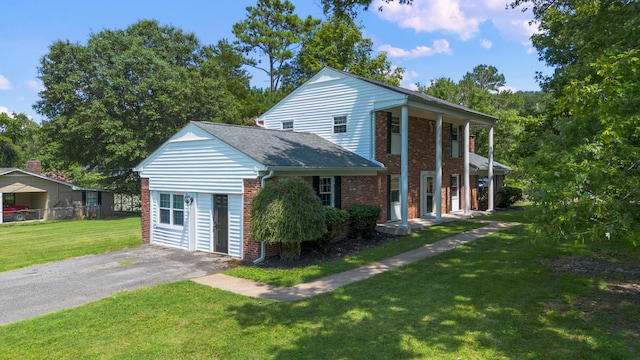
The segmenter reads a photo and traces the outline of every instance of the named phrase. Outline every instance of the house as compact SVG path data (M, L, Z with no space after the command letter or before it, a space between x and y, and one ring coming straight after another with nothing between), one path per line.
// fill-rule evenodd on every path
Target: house
M15 168L0 168L0 201L3 205L3 209L10 209L26 207L29 209L20 212L12 211L3 211L3 215L0 219L0 223L25 219L38 219L42 220L81 217L88 216L90 211L94 217L99 212L100 216L108 216L113 215L113 194L104 190L79 187L73 184L51 178L41 174L41 162L36 160L28 160L26 166L26 170Z
M330 68L324 68L256 120L256 128L196 122L187 125L135 168L142 180L142 204L143 242L194 250L210 251L249 260L275 254L275 249L262 249L249 236L248 214L253 196L268 178L280 176L302 176L313 186L324 204L346 209L353 204L372 204L381 207L381 221L399 221L401 230L409 232L408 219L428 216L440 220L443 213L456 212L470 216L473 198L478 197L478 179L487 178L488 210L492 211L496 164L492 158L492 149L484 167L482 157L470 152L469 129L473 126L489 128L489 146L493 147L493 127L497 118L420 93L374 81Z

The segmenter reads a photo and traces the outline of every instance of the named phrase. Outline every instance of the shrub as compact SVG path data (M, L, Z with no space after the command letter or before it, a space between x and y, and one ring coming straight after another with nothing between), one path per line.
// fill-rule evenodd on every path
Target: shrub
M522 190L519 188L506 186L504 187L499 187L496 191L496 196L495 203L497 208L506 208L514 204L514 203L522 198Z
M378 218L380 217L380 207L373 205L364 205L356 204L349 207L348 212L350 216L350 237L362 237L362 238L370 236L374 232Z
M323 252L326 252L331 243L331 241L344 234L347 225L349 221L349 214L347 211L329 206L324 206L325 214L325 223L327 231L323 236L309 243L309 248L319 250Z
M281 258L289 260L299 259L301 242L317 239L327 232L324 216L325 211L311 186L301 179L293 177L285 177L270 181L261 189L254 196L250 211L250 236L257 241L269 243L282 243Z

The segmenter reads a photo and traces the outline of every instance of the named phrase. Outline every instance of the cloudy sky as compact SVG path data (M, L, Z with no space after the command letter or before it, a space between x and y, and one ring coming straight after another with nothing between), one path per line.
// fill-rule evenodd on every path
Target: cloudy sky
M428 84L430 80L444 76L456 81L479 64L493 65L505 75L508 88L514 90L540 90L534 78L536 71L549 72L531 45L530 37L537 29L529 24L531 14L506 9L507 0L415 0L413 5L384 4L382 13L377 10L379 5L375 3L368 12L361 14L358 20L364 27L364 35L374 41L374 50L386 52L394 65L406 68L402 87L415 88L415 83ZM37 72L40 59L48 53L48 47L58 39L85 44L90 34L106 29L124 28L142 19L156 19L163 25L170 25L195 34L203 44L214 44L222 38L233 40L232 25L246 17L246 6L256 5L257 0L212 1L126 0L88 0L28 1L0 0L0 73L0 112L24 113L39 122L43 118L32 109L42 88ZM319 0L292 0L298 15L323 18ZM252 86L268 87L268 79L257 71L253 72Z

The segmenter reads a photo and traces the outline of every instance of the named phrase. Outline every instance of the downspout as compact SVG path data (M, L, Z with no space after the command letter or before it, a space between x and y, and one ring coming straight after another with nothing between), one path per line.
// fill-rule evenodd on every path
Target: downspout
M261 245L260 250L261 254L259 258L254 260L252 264L257 264L261 262L265 259L266 253L266 251L265 246L266 248L265 242L261 242ZM274 172L272 169L269 173L261 178L261 188L264 188L267 179L273 176Z

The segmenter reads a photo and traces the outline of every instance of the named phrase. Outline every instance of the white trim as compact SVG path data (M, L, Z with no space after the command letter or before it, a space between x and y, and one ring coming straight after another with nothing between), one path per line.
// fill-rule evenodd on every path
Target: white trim
M332 128L332 134L338 136L344 136L349 134L349 128L348 124L349 122L349 118L347 114L342 114L344 115L333 115L332 118L332 124L331 122ZM344 126L345 130L344 132L336 132L336 126ZM336 124L336 119L338 119L339 118L344 118L344 124Z

